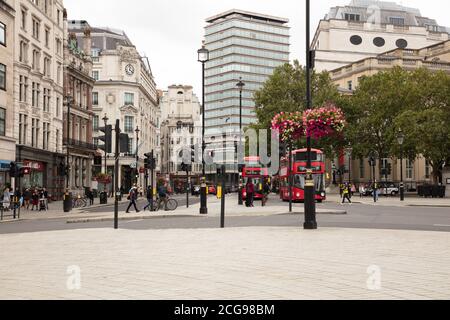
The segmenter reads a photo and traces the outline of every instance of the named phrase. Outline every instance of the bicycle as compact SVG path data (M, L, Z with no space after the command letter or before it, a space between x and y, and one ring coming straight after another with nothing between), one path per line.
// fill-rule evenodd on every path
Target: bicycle
M72 207L75 208L83 208L87 206L87 198L85 197L82 198L79 194L77 197L78 198L73 199L72 203Z
M164 202L162 198L159 197L154 201L152 211L154 211L156 212L163 209L164 205ZM167 201L167 211L175 211L178 207L178 203L176 200L169 197Z

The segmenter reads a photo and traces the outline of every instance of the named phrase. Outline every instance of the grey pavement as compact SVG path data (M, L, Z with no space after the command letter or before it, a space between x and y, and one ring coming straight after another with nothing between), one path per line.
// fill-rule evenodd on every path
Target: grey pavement
M0 235L0 299L207 299L244 300L291 299L420 299L450 299L450 233L410 231L323 228L313 231L305 231L297 227L251 227L246 228L208 229L133 230L91 229Z

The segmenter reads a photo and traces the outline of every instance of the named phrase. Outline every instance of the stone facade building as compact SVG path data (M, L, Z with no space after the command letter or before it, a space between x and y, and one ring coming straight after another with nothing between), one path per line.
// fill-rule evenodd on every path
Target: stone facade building
M96 81L92 94L92 102L94 115L93 122L93 143L98 145L98 136L103 134L97 129L104 126L105 115L109 124L115 125L116 119L120 120L121 132L129 135L129 148L120 155L119 183L127 192L136 178L136 171L138 184L144 186L144 172L139 173L144 166L144 154L158 149L158 139L159 115L158 98L155 81L147 58L140 55L137 49L123 31L106 28L91 27L91 34L92 43L91 50L91 55L93 63L92 76ZM84 30L78 27L84 21L69 21L69 32L75 33L82 49L84 46ZM107 154L107 172L112 178L114 171L114 159L113 154ZM97 167L93 171L104 171L104 165ZM103 185L94 185L94 188L102 189ZM116 147L113 138L113 153ZM136 154L137 152L139 160L136 164ZM135 129L139 129L138 135Z
M10 163L15 161L16 147L14 136L14 75L13 71L14 61L15 29L15 12L12 0L6 1L1 0L0 3L0 190L3 190L7 183L11 184L11 178L9 174Z
M93 142L92 133L93 129L92 125L93 121L94 113L92 109L92 91L95 81L92 76L91 40L90 27L87 23L77 26L84 31L83 40L83 47L80 47L76 36L74 32L69 33L66 17L65 18L65 31L68 35L68 39L64 44L64 95L65 99L64 112L64 129L63 133L64 141L64 152L68 157L68 161L70 169L69 173L66 177L66 185L70 191L83 195L86 189L92 187L92 169L94 157L97 149ZM68 114L70 104L70 114Z
M31 169L31 173L18 181L19 187L46 187L51 195L56 198L61 196L64 186L64 177L58 174L58 165L66 160L63 153L63 88L64 42L65 38L64 29L64 9L62 0L43 0L39 1L17 0L13 2L16 15L15 23L14 74L14 137L16 141L16 158L17 162Z

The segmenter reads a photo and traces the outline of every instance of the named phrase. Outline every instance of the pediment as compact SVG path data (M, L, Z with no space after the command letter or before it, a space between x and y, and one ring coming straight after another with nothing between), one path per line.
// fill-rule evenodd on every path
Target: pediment
M139 112L138 108L132 105L125 105L120 108L120 111L123 113L132 113L137 114Z

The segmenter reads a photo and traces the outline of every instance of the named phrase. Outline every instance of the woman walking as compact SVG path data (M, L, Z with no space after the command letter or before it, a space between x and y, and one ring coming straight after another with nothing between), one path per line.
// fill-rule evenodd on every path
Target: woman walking
M141 212L137 209L136 202L138 198L138 189L136 185L134 185L130 190L129 197L128 195L128 200L130 201L129 205L126 211L126 213L129 213L129 210L131 207L133 205L136 212L137 213Z
M246 206L249 207L253 207L254 195L255 188L253 183L252 180L253 179L249 179L246 186L246 194L247 192L246 199Z

